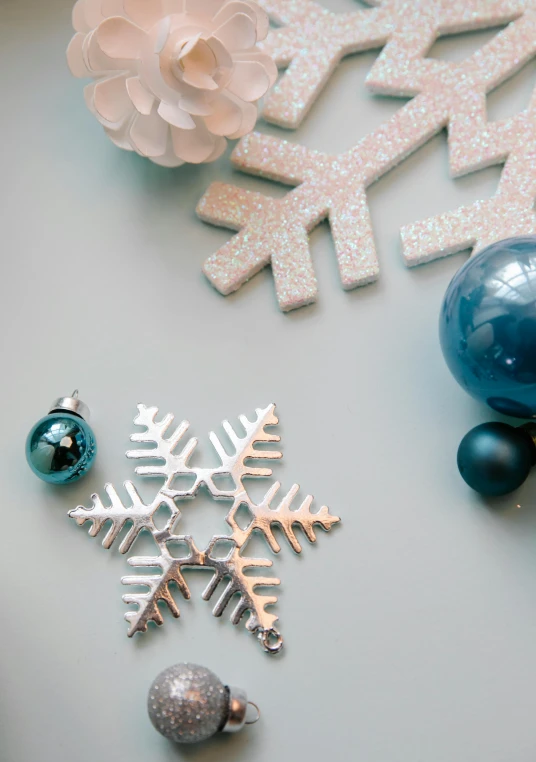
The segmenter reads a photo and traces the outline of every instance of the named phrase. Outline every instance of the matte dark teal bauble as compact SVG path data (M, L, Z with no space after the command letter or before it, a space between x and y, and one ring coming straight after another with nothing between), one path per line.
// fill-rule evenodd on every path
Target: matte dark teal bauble
M449 368L456 379L465 390L500 413L523 418L536 418L536 235L505 240L490 246L469 260L456 274L446 293L440 319L440 336L442 349Z
M525 482L536 460L536 448L530 434L524 429L511 426L504 423L495 422L482 424L471 430L463 439L458 450L458 466L460 473L468 485L481 494L487 496L499 496L513 492Z

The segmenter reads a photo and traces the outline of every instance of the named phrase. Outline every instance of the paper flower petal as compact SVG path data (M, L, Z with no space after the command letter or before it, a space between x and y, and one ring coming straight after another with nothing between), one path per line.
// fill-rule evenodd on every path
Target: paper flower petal
M105 132L113 143L118 147L124 150L133 151L135 150L131 142L129 134L129 125L124 125L117 128L104 127Z
M259 6L257 2L251 3L256 13L257 21L257 41L262 41L267 37L270 27L270 23L268 14Z
M91 113L98 117L94 104L94 92L96 85L95 81L84 88L84 99L86 104Z
M124 16L125 12L123 0L102 0L101 5L101 12L104 18L108 18L116 16Z
M211 133L220 136L225 136L233 134L239 130L243 121L243 113L239 103L222 94L213 104L214 113L205 119L205 123Z
M124 68L122 59L113 59L108 57L101 49L98 43L95 31L86 36L83 46L83 50L85 61L93 76L99 76L116 70L120 70Z
M143 85L139 77L131 77L126 80L126 86L128 94L134 106L138 112L144 115L149 115L151 112L156 99L154 95Z
M184 0L184 9L189 13L195 14L199 13L207 16L212 19L213 17L218 11L222 4L222 0Z
M171 29L171 20L169 16L161 20L157 25L157 33L154 42L154 53L159 54L163 51L168 41Z
M274 85L278 77L278 69L273 59L265 53L254 51L237 52L234 57L235 64L238 62L256 62L263 66L269 76L270 82L270 88Z
M227 49L234 50L243 50L252 47L256 44L256 29L255 25L249 17L241 12L226 21L215 31L213 36L217 38Z
M178 105L185 111L193 116L210 116L213 112L213 97L208 98L206 93L197 90L189 93L181 98Z
M158 108L159 115L167 122L171 125L182 129L189 130L196 129L196 124L191 115L176 105L161 102Z
M75 77L82 78L90 76L90 72L84 59L83 48L85 37L84 33L78 33L72 38L67 50L67 61L71 72Z
M199 124L195 130L182 130L176 127L171 128L172 137L175 153L186 162L198 164L206 161L213 152L216 144L216 138L208 130L204 124Z
M162 156L156 157L151 157L152 162L160 166L167 168L175 168L184 165L186 162L176 156L173 147L173 145L170 141L170 146Z
M237 13L244 13L251 19L256 28L256 40L260 41L265 39L269 30L269 18L267 13L259 6L257 2L244 2L244 0L232 0L224 4L215 17L215 22L221 24Z
M90 0L82 0L84 17L86 23L89 29L92 29L99 25L104 19L104 17L101 11L101 3Z
M204 162L212 162L218 159L224 154L227 147L227 141L223 138L216 138L216 139L213 151L210 155Z
M236 62L232 78L228 86L230 91L247 102L253 102L258 100L265 95L270 86L270 78L264 67L258 62L250 61L252 62Z
M85 15L84 0L77 0L73 8L72 15L72 21L73 27L77 32L86 33L91 31L92 27L87 23Z
M182 78L184 82L197 89L202 90L217 90L218 86L214 79L214 76L218 68L218 62L215 54L210 45L198 35L184 44L178 56L177 61L182 73Z
M135 117L130 130L130 138L135 149L142 155L150 157L155 157L163 155L166 149L169 129L169 124L162 119L155 110L148 116L139 114Z
M237 131L227 136L231 139L238 139L251 132L255 126L258 115L258 109L256 105L248 103L244 103L242 106L242 122Z
M218 67L224 70L231 70L234 64L234 57L226 47L222 44L220 40L213 36L211 36L207 39L207 43L210 47L215 55Z
M162 0L123 0L125 12L129 18L142 28L147 30L159 21L163 15L163 4Z
M145 32L140 27L124 18L120 17L112 17L102 22L97 29L97 41L100 48L104 54L113 59L137 59Z
M95 86L94 95L94 103L95 109L100 117L107 122L112 123L116 123L123 122L134 110L132 102L127 91L125 75L121 75L99 81Z
M238 14L244 14L249 18L256 28L257 22L257 18L256 13L251 4L246 3L241 0L232 0L223 4L214 18L214 23L217 24L218 28Z

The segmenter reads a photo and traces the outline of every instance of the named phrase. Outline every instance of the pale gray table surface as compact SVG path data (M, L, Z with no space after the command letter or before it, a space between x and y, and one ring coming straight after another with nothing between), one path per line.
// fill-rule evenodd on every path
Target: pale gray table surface
M536 481L492 508L470 493L456 472L455 447L468 428L494 416L459 390L443 363L437 337L437 314L449 279L464 260L464 254L410 271L403 264L397 232L402 225L492 194L500 172L497 167L453 182L448 175L444 133L371 189L370 199L382 269L378 284L348 294L340 288L327 225L311 236L320 289L319 304L284 316L277 309L269 269L231 298L218 296L201 274L202 261L230 236L195 219L194 205L212 180L234 178L245 187L264 188L269 184L234 174L226 157L215 165L166 171L114 148L84 106L81 82L70 78L63 53L70 36L70 0L0 0L0 65L2 88L1 237L2 403L1 512L0 759L4 762L160 762L190 758L199 762L350 759L380 762L533 762L536 757ZM298 557L285 545L273 569L283 581L278 608L287 648L280 658L265 657L253 637L224 618L216 620L199 596L206 578L190 574L194 595L177 622L166 614L164 627L129 641L120 578L129 571L124 557L104 549L67 518L67 512L109 480L119 484L132 473L124 454L140 400L190 419L205 448L207 431L273 400L278 403L285 458L274 472L287 489L295 480L343 517L343 524ZM183 659L206 664L229 683L245 687L262 709L262 722L242 734L188 750L172 746L152 729L145 710L147 688L160 669ZM76 387L92 408L100 449L97 466L86 480L70 488L52 488L31 476L22 453L27 431L53 398ZM362 82L374 59L372 52L346 60L298 133L286 133L261 123L259 129L329 151L348 146L394 112L401 102L368 96ZM225 506L202 496L185 510L184 527L202 542L224 529ZM492 116L503 116L526 105L536 70L530 66L489 100ZM441 42L434 54L460 57L491 36L486 33ZM337 11L354 7L353 0L325 0Z

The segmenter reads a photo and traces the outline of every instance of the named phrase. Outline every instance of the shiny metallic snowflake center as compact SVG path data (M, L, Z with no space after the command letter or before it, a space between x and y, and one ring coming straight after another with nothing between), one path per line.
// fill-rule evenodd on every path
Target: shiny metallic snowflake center
M272 530L278 526L296 554L302 551L295 529L299 526L311 544L316 541L315 529L318 525L327 531L340 520L324 506L316 513L311 511L313 496L307 496L297 508L293 506L300 486L296 484L280 498L280 482L273 483L262 500L256 504L250 497L244 484L245 477L272 477L272 468L258 466L258 461L280 459L283 454L279 450L260 449L256 446L279 442L281 438L265 429L278 424L274 403L263 409L257 409L254 421L239 416L245 434L239 435L227 420L222 425L235 451L229 455L216 433L210 432L210 440L220 459L220 465L213 468L191 466L190 461L199 441L194 438L185 439L190 424L184 421L174 428L174 416L169 414L158 421L158 409L140 404L134 423L144 430L132 435L131 442L153 447L126 451L129 459L150 461L150 465L138 465L135 470L139 476L161 478L163 483L152 501L146 505L131 480L124 483L131 505L125 505L111 483L105 486L106 502L94 493L91 507L79 506L68 514L80 525L91 521L90 536L95 537L106 527L102 545L109 550L123 532L118 551L123 554L129 552L139 535L144 530L152 535L158 550L155 556L135 556L128 559L129 565L139 569L158 568L159 574L136 574L122 578L123 585L144 587L147 591L127 593L122 600L137 607L124 615L130 625L129 636L146 631L149 622L164 624L158 604L162 600L176 618L180 612L169 586L174 582L185 599L190 599L190 591L182 573L185 569L198 567L209 568L214 573L203 595L209 601L223 581L227 582L213 609L214 616L221 616L235 593L239 601L229 617L235 625L247 614L246 628L255 634L266 651L276 654L284 643L275 626L278 616L265 608L277 603L277 598L261 590L281 584L276 577L247 574L248 570L272 567L272 560L242 556L245 546L255 532L263 535L272 551L277 554L281 548ZM231 530L230 535L215 535L206 549L199 549L190 535L175 534L175 528L180 522L180 501L194 497L203 484L214 499L230 501L230 507L226 518ZM164 528L157 527L153 519L161 506L165 506L170 514ZM249 525L242 529L235 518L242 506L246 506L251 516ZM218 486L217 477L231 478L232 486L226 490ZM179 558L171 553L170 546L184 548ZM224 558L217 549L223 545L228 549ZM187 476L190 482L185 489L182 479Z

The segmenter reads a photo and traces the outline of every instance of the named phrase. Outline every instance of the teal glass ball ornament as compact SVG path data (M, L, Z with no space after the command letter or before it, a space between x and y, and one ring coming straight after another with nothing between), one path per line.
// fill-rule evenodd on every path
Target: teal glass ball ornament
M83 477L93 465L97 451L95 436L87 421L89 409L78 397L76 390L71 397L63 397L55 401L48 415L37 422L28 435L26 443L26 459L33 473L45 482L59 485L72 483Z
M526 236L504 240L489 246L473 257L458 271L448 288L444 299L440 320L440 337L442 350L448 366L454 377L467 392L499 413L519 418L536 419L536 236Z

